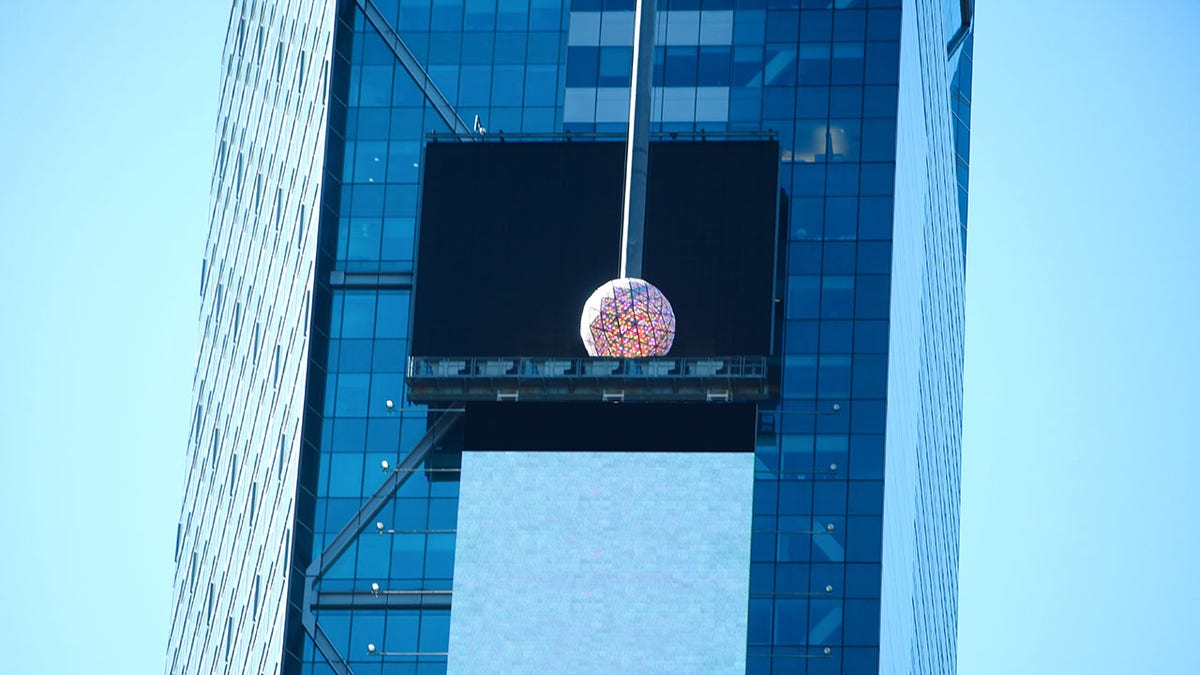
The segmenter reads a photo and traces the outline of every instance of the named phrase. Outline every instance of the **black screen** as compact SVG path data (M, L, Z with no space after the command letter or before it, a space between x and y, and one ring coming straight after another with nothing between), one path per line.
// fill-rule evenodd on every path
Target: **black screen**
M751 403L612 403L600 402L578 403L467 403L463 450L638 452L754 452L756 407Z
M585 300L598 286L618 276L624 144L589 142L521 143L439 143L426 147L411 352L417 356L586 356L579 334L579 317ZM771 141L653 142L650 153L643 277L662 290L674 307L678 328L670 356L758 355L770 353L777 210L778 143Z

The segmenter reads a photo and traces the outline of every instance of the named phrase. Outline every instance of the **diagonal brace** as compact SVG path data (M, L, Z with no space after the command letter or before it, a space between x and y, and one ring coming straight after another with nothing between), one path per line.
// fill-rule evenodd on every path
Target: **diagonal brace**
M456 135L472 135L472 130L459 115L451 103L437 87L432 79L393 28L371 0L354 0L366 19L375 29L403 67L409 74L438 114Z
M311 582L323 576L344 551L351 545L365 527L371 523L388 501L426 457L431 450L457 425L464 416L463 412L455 411L441 415L420 440L367 501L306 571L306 576Z

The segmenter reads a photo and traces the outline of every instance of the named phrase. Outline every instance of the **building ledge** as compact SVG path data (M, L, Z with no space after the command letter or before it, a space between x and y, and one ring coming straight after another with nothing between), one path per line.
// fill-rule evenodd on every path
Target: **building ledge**
M769 400L773 396L768 358L764 356L728 356L724 357L660 357L643 359L550 357L410 357L406 379L409 399L415 403L462 401L700 401L716 402Z

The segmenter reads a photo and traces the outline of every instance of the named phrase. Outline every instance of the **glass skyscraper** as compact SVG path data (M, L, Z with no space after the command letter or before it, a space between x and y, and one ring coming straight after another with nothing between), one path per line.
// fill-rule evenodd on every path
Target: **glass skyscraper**
M629 105L634 0L234 0L227 33L211 195L210 228L200 272L200 346L196 356L188 476L176 543L175 605L166 660L169 673L479 673L469 640L505 617L488 617L489 601L509 591L476 577L510 545L515 563L553 566L562 561L519 557L558 544L503 529L543 503L561 512L579 499L538 487L599 475L642 491L680 507L674 511L656 502L598 509L615 522L614 549L629 560L658 539L685 553L728 539L674 538L633 526L658 513L684 532L739 537L745 542L686 562L711 585L656 595L661 622L685 615L717 596L736 601L728 622L699 623L705 634L658 636L664 659L634 661L561 644L548 654L561 672L593 672L954 673L955 666L963 326L973 7L971 0L658 0L651 128L657 143L767 139L778 143L779 232L775 274L771 396L756 403L752 451L675 465L672 453L643 454L639 472L602 455L476 453L462 452L467 410L452 400L411 402L412 315L428 145L440 143L600 143L624 136ZM622 644L629 605L589 606L586 632ZM541 599L526 611L570 618L574 609ZM643 567L630 588L664 586ZM705 510L746 496L746 512ZM702 652L728 648L736 632L736 659ZM478 187L465 180L453 188L469 201ZM500 659L489 666L498 672L527 672ZM681 491L653 492L675 476ZM573 593L567 564L559 594ZM514 490L533 501L505 501Z

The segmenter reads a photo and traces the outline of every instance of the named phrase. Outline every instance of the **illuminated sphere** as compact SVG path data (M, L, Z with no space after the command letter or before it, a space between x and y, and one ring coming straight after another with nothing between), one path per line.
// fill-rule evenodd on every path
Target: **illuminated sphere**
M584 305L580 325L580 333L589 356L636 358L667 355L675 336L676 319L670 303L660 290L644 280L635 278L622 278L607 282L594 291Z

